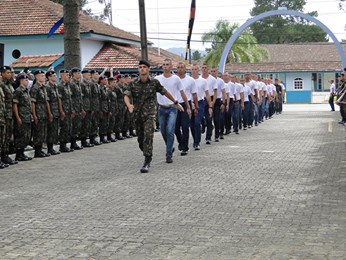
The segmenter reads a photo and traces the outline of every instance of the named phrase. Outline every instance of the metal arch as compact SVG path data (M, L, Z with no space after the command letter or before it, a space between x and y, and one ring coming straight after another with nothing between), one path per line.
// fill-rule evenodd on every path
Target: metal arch
M331 30L318 20L311 16L297 11L291 10L273 10L261 14L249 19L241 26L235 32L228 41L224 49L220 60L219 67L219 71L223 73L224 71L227 58L228 54L237 38L239 37L244 30L254 23L267 17L279 15L289 15L301 17L309 21L314 23L324 30L329 36L333 41L337 49L343 65L343 67L346 67L346 58L345 54L341 45Z

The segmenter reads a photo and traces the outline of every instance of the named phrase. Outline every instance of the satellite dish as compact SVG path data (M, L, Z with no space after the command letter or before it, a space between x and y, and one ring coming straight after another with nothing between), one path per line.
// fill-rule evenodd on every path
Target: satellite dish
M12 56L13 58L17 59L21 56L21 52L17 49L15 49L14 51L13 49Z

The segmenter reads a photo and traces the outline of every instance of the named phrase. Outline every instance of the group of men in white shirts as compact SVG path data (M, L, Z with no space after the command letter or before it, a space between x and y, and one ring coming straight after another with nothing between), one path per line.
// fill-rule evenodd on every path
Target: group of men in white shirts
M174 144L174 134L178 143L178 148L181 152L181 155L187 155L189 150L189 138L191 130L193 141L193 148L196 150L201 150L202 134L205 133L205 144L210 145L212 141L217 142L232 131L238 135L241 129L247 129L260 124L266 119L272 118L273 114L282 112L282 102L280 108L280 99L283 100L284 92L284 86L277 80L273 81L267 78L263 79L257 75L251 74L245 74L241 76L225 73L221 74L216 67L210 67L205 64L201 66L194 64L190 67L191 75L186 75L186 67L183 62L179 62L176 67L177 73L172 73L173 66L171 60L167 59L163 65L163 69L164 73L155 77L176 99L175 103L158 93L157 97L159 108L159 114L160 130L166 145L166 162L169 163L173 162ZM174 105L179 102L185 111L178 111Z

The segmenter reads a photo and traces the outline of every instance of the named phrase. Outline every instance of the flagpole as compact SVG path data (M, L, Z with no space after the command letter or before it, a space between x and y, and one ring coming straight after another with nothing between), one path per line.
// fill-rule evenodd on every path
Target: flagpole
M196 0L193 0L191 1L190 16L188 28L188 31L186 47L185 60L185 65L187 62L189 56L189 61L191 64L191 52L190 45L192 33L195 16L196 2Z

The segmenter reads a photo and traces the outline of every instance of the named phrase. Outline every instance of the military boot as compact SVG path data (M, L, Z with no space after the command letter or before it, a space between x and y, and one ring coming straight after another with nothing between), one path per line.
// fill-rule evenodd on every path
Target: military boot
M48 153L52 155L57 155L61 153L59 152L54 150L53 145L54 144L49 143L51 144L47 144L48 149Z
M28 161L28 160L22 153L22 149L18 149L20 150L17 150L15 159L18 161Z
M60 150L59 148L60 152L64 153L71 152L71 151L66 145L66 143L60 143Z
M46 157L44 152L42 151L42 147L40 146L35 146L35 150L34 157L37 158L42 158Z
M100 145L101 143L96 140L96 136L90 136L89 140L90 138L90 142L91 144L97 146L95 145Z
M78 145L76 142L76 139L72 139L71 142L71 148L74 150L81 150L84 148L79 146Z
M107 139L111 142L116 142L117 140L111 135L113 134L107 134Z
M83 138L82 140L81 138L81 143L82 147L86 147L87 148L95 146L94 145L90 143L85 139L87 138Z
M152 159L152 157L150 156L145 156L145 160L143 165L140 171L142 173L147 173L149 171L150 163Z
M8 154L2 153L1 156L1 160L4 164L13 165L18 163L18 162L10 158Z
M125 139L120 133L116 133L115 137L116 137L117 140L124 140Z

